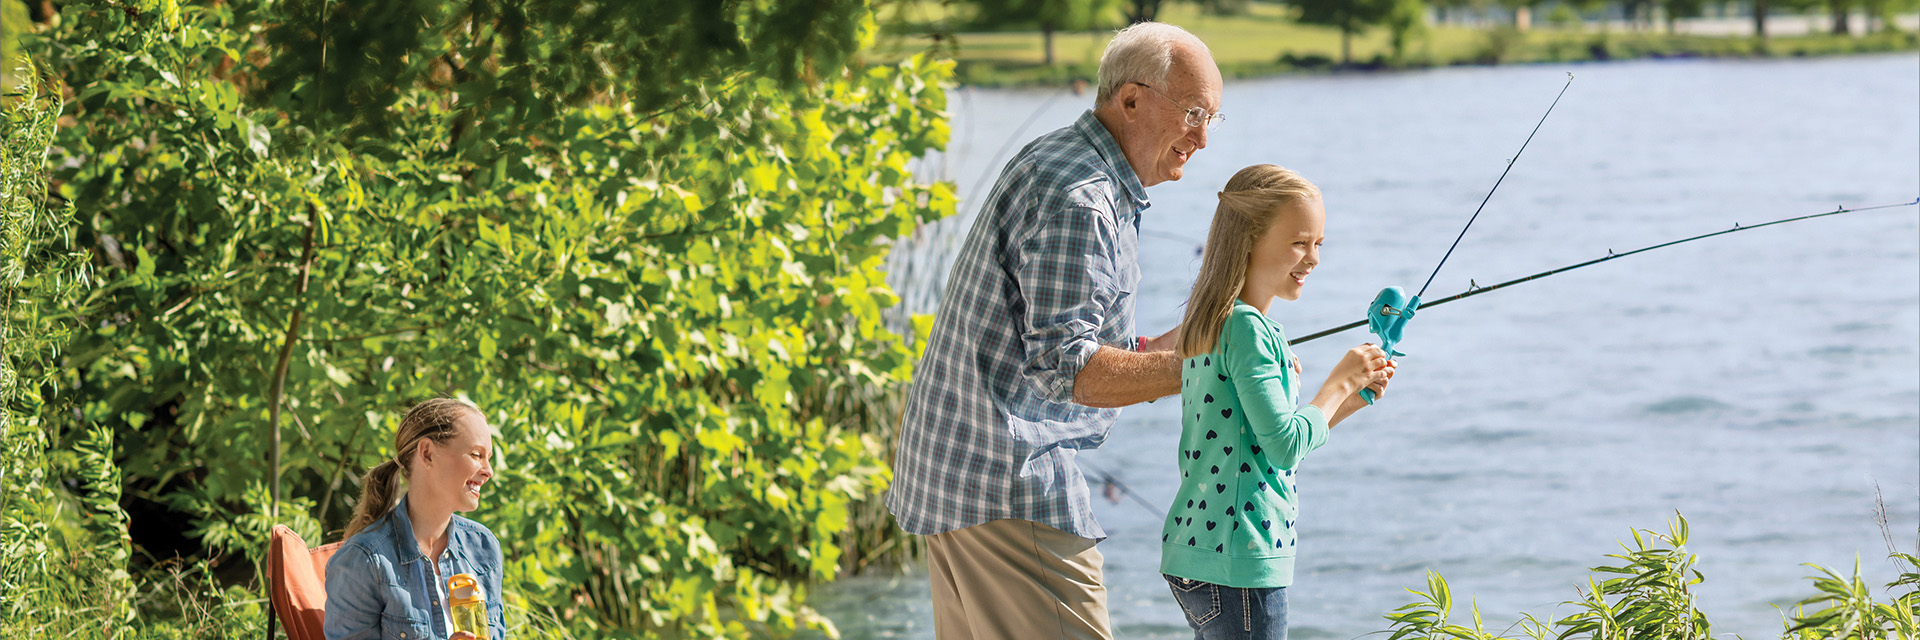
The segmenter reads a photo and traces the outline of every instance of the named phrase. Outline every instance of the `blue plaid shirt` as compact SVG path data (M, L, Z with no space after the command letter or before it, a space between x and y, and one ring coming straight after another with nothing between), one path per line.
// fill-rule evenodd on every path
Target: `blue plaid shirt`
M1035 139L1008 163L978 215L951 271L925 354L916 369L898 443L887 504L901 527L911 534L932 535L1002 519L1025 519L1093 540L1106 537L1091 510L1088 487L1074 459L1077 450L1097 448L1108 435L1119 409L1096 409L1072 403L1075 377L1101 345L1134 349L1134 293L1141 278L1136 258L1140 213L1149 206L1145 191L1114 138L1089 110L1072 125Z

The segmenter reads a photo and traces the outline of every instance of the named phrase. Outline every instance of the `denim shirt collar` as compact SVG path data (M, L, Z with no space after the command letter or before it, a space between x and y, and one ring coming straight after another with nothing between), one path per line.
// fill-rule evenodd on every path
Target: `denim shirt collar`
M403 565L428 559L420 550L410 518L408 497L403 497L388 514L394 524L389 528L393 536L393 546L399 564ZM458 516L449 519L447 531L447 549L462 563L470 567L476 566L468 555L459 537L454 535Z
M1072 126L1084 136L1100 156L1113 169L1112 174L1119 179L1121 188L1136 207L1136 213L1145 211L1151 204L1145 189L1116 139L1095 114L1093 110L1086 110Z

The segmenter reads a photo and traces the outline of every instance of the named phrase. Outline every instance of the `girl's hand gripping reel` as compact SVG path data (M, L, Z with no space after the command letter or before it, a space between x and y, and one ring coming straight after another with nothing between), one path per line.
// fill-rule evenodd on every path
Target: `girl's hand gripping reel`
M1402 338L1404 328L1414 315L1420 301L1417 295L1409 297L1401 287L1394 286L1382 289L1369 307L1367 316L1370 331L1381 340L1380 348L1391 358L1406 355L1394 350L1395 346ZM1368 405L1373 405L1377 397L1372 390L1364 388L1359 392Z

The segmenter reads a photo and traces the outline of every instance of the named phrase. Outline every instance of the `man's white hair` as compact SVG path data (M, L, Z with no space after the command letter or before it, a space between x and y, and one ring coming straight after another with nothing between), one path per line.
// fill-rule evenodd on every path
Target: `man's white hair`
M1174 25L1157 22L1141 22L1118 31L1103 52L1097 74L1096 107L1104 106L1121 85L1131 82L1141 82L1162 90L1172 63L1172 51L1175 44L1183 41L1193 44L1201 51L1211 55L1205 44L1186 30Z

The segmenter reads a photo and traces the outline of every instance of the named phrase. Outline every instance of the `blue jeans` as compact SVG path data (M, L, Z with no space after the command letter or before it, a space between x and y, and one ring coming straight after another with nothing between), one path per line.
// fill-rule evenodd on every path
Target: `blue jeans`
M1196 631L1195 640L1285 640L1287 623L1286 587L1262 588L1236 588L1171 576L1164 576L1185 613L1187 624Z

